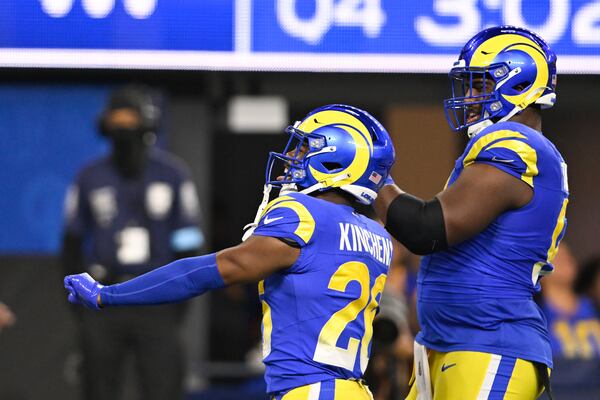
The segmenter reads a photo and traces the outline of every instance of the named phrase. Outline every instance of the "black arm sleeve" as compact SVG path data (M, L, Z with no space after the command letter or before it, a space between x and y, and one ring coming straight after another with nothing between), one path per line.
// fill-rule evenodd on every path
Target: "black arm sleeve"
M395 198L390 205L387 212L387 222L385 228L395 238L412 252L419 255L425 255L438 251L448 249L443 212L440 202L437 198L426 202L407 193L403 193Z

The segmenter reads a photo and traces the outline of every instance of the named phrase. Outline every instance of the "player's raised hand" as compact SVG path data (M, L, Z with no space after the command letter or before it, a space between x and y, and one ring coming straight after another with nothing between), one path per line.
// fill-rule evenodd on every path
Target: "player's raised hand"
M64 283L65 289L69 292L68 297L68 302L75 304L83 304L89 308L98 310L100 307L98 303L98 295L103 286L96 281L87 273L83 273L75 275L69 275L64 278Z

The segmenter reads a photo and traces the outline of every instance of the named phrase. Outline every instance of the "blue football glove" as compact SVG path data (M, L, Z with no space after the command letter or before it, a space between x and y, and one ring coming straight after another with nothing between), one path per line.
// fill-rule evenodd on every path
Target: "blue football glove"
M95 281L87 272L75 275L69 275L64 278L64 283L65 289L69 292L68 301L73 304L83 304L88 308L97 310L100 309L98 302L98 296L101 290L104 286Z

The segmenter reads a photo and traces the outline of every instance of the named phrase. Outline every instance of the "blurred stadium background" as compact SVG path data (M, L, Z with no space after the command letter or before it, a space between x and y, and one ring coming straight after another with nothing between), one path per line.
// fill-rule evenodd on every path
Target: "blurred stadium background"
M13 310L17 324L0 332L0 400L80 399L80 362L75 325L62 286L62 271L58 257L62 228L62 205L66 189L82 165L108 150L108 144L98 135L95 122L112 88L129 82L146 83L159 91L163 117L158 143L184 159L191 168L203 211L202 227L208 237L207 253L239 242L242 227L252 219L260 199L268 150L282 148L282 128L316 106L340 101L368 110L383 122L395 140L398 161L393 170L397 182L408 191L428 198L441 189L466 139L448 130L440 101L450 93L447 72L465 40L487 25L510 24L528 27L544 37L558 55L558 106L544 113L544 133L558 146L569 166L571 197L566 238L577 268L600 255L600 216L598 175L600 171L599 113L600 107L600 0L429 0L423 1L341 0L4 0L0 5L0 269L0 300ZM254 287L236 287L195 300L189 310L184 334L187 360L186 387L190 399L265 399L260 364L256 351L260 338L260 308ZM417 260L400 249L390 286L390 318L401 334L395 340L383 323L370 372L377 399L402 399L410 367L410 338L417 328L411 306ZM561 337L576 350L558 356L554 379L557 399L600 399L600 325L596 319L587 331L576 330ZM128 373L124 398L135 398L135 375Z

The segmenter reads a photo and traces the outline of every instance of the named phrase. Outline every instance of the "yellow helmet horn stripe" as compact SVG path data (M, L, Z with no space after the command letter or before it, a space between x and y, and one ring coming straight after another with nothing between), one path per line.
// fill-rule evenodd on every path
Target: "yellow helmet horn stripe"
M362 176L366 170L373 151L373 144L371 135L366 126L357 118L351 114L336 110L323 110L305 119L297 128L305 132L312 132L321 127L328 125L334 125L345 130L352 138L356 146L356 150L354 158L350 165L342 171L330 174L318 171L312 167L309 167L312 175L319 182L326 182L336 176L343 174L347 174L351 177L325 186L338 187L355 182L358 178Z
M512 104L517 105L523 108L533 103L541 96L544 91L539 88L544 88L548 82L549 72L543 51L538 44L531 40L522 36L513 34L506 34L493 37L487 40L483 43L475 50L469 66L474 67L486 67L490 65L497 54L506 49L522 51L531 56L535 63L537 68L536 79L527 91L518 95L502 95L506 100Z

